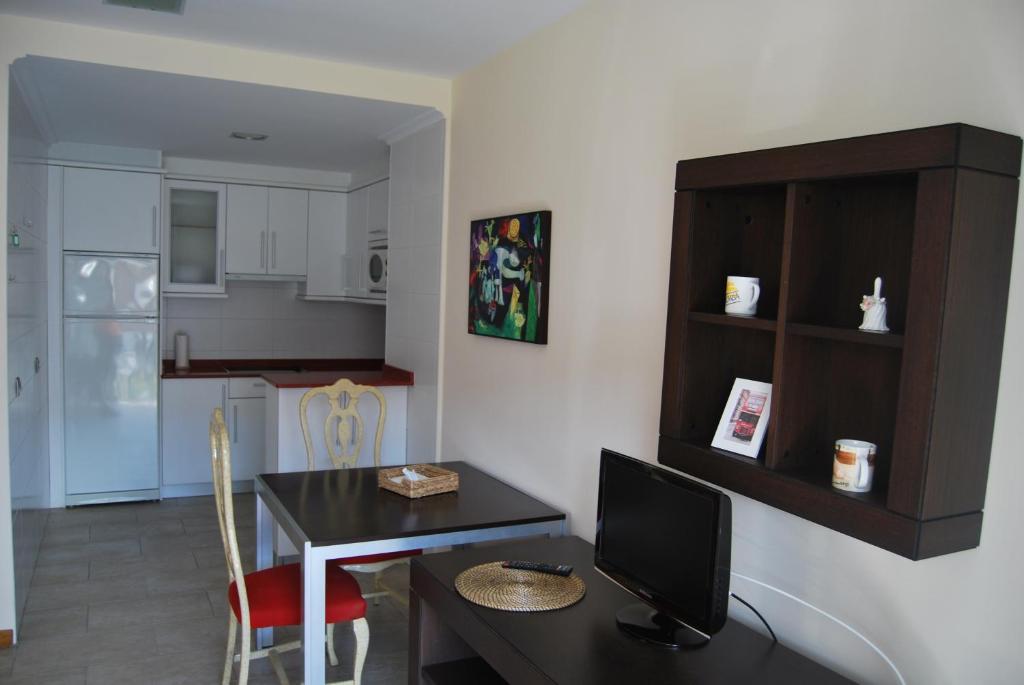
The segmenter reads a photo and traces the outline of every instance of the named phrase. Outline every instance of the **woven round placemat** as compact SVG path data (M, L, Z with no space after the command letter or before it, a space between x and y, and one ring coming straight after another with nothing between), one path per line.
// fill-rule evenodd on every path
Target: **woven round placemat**
M492 562L469 568L458 575L455 580L455 588L462 597L478 605L499 610L521 612L538 612L564 608L579 602L587 591L584 581L575 574L566 577L533 571L502 568L501 562Z

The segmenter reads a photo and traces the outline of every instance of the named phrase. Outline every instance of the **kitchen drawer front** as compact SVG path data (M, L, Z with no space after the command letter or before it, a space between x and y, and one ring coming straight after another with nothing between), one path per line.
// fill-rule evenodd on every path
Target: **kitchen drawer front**
M232 377L229 380L228 397L232 399L249 398L264 398L266 394L266 381L258 377Z

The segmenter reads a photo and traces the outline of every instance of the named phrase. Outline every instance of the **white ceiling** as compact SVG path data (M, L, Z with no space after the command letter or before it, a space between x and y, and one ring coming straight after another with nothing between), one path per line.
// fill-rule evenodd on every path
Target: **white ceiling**
M476 65L584 4L582 0L301 0L186 0L183 16L106 5L100 0L0 0L0 12L227 44L450 77Z
M15 62L17 77L34 95L37 119L42 114L53 141L159 149L164 155L349 172L388 153L381 136L429 110L419 106L296 90L46 58L26 57ZM229 137L232 131L267 133L270 138L261 142L242 141Z

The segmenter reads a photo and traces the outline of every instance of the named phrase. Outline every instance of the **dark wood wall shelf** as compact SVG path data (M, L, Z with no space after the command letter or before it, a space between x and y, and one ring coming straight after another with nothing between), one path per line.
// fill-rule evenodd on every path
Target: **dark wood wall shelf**
M1021 159L1021 138L961 124L950 125L678 162L659 453L663 463L914 560L972 548L979 543L1004 331ZM732 383L738 377L773 383L769 433L757 460L709 447ZM874 486L869 494L850 494L831 488L832 444L841 437L868 440L879 445ZM722 313L725 278L730 275L758 276L762 286L757 318L731 317ZM871 290L875 276L883 277L890 333L860 332L859 297Z

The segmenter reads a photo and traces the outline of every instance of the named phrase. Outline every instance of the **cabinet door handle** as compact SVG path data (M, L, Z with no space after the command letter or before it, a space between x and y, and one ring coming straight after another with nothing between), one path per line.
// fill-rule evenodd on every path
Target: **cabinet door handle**
M218 284L222 284L224 278L226 273L226 252L224 248L220 248L220 265L221 267L220 272L217 276L217 280Z
M260 235L260 268L266 268L266 232L261 230Z
M271 268L276 268L276 256L277 252L276 247L276 231L272 231L271 234Z
M237 444L238 440L238 406L236 403L233 407L232 417L233 421L233 438L232 442Z
M227 388L227 384L222 384L222 399L221 403L222 413L226 413Z
M15 398L20 397L22 386L20 377L16 377L14 386Z
M152 208L152 238L151 236L152 243L152 247L157 248L157 207L154 205Z
M38 356L34 358L34 371L37 375L40 372L41 368L41 361L39 357Z

